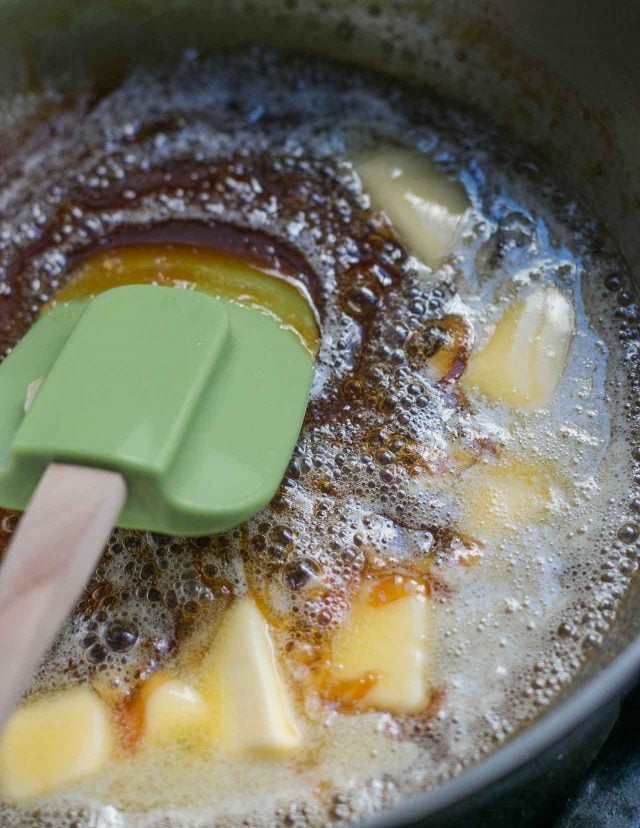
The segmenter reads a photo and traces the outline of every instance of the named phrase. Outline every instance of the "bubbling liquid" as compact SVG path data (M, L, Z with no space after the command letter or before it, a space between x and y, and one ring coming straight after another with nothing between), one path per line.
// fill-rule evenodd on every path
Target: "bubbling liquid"
M305 751L281 762L161 752L125 753L106 772L36 806L0 808L2 825L200 826L314 826L356 821L463 771L548 707L603 639L637 565L640 501L634 486L633 423L639 409L635 377L638 315L628 276L611 240L541 165L505 144L492 128L425 95L352 70L260 52L205 59L190 55L170 70L137 73L104 97L42 98L42 117L31 118L27 137L3 163L0 200L0 347L7 353L88 253L115 244L207 245L291 274L306 287L322 319L322 339L309 409L297 448L277 497L261 514L227 534L188 540L117 530L94 577L35 680L34 694L86 679L104 695L124 698L159 667L175 661L199 629L213 628L234 597L251 593L271 625L278 653L305 723ZM434 648L431 659L432 702L421 716L345 712L305 696L327 642L346 617L361 579L377 571L426 573L435 610ZM563 378L549 410L525 414L484 400L458 384L471 350L467 330L483 343L507 304L522 290L553 284L573 301L576 329ZM465 187L472 204L458 248L436 270L412 257L382 213L370 206L353 161L381 144L417 148ZM500 455L554 478L557 494L542 515L496 537L474 532L473 512L465 520L462 470L491 462ZM435 354L447 383L424 369ZM5 545L16 522L8 512L1 522Z

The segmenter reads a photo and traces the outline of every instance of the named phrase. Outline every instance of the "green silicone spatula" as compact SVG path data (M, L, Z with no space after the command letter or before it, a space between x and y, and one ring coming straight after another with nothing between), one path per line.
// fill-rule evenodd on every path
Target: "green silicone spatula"
M0 505L27 509L14 535L0 571L0 662L4 665L0 695L0 723L6 719L93 570L114 524L184 536L221 531L250 517L273 497L289 461L304 417L314 360L299 338L270 315L198 291L138 284L110 289L90 301L59 304L39 320L0 367ZM40 386L25 414L25 400Z

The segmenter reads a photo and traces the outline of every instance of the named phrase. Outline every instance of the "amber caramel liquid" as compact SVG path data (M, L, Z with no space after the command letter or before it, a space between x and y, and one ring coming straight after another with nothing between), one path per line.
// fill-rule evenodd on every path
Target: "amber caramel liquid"
M110 248L83 261L72 274L68 283L56 294L52 301L58 303L90 298L108 289L131 284L152 284L198 290L242 304L273 316L278 319L283 327L294 332L312 355L318 354L319 342L318 318L309 296L301 282L295 283L282 274L262 268L256 263L228 253L183 245L140 245Z

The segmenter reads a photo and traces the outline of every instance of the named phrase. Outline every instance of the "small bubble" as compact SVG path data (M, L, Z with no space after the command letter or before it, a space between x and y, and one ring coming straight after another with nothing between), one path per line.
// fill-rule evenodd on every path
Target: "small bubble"
M321 625L326 626L330 624L332 620L332 615L329 609L326 608L319 611L317 615L317 620Z
M141 571L140 577L144 580L149 580L153 578L156 572L155 567L152 563L145 563Z
M266 547L266 538L262 535L253 535L250 540L250 545L253 550L257 552L263 551Z
M320 567L316 561L308 558L299 558L287 562L283 569L283 580L286 587L293 591L298 591L308 587L312 583L317 580L321 572Z
M618 531L617 536L624 543L631 543L637 540L640 531L637 524L629 522L622 525Z
M557 632L561 637L570 638L574 636L576 631L574 626L567 622L562 622L558 627Z
M276 544L284 547L292 543L294 539L294 535L289 528L285 526L278 525L273 527L270 533L270 539Z
M107 626L103 632L103 639L108 648L115 652L128 652L136 643L138 638L137 631L130 626L120 621L113 621Z
M351 288L346 294L345 299L345 310L356 318L363 317L370 313L377 305L379 300L376 294L369 287L363 286Z
M202 575L205 581L210 581L215 579L219 576L220 572L218 565L213 563L206 563L202 568Z
M200 585L195 579L190 579L183 582L181 588L183 595L188 599L194 599L198 596L200 589Z
M384 450L376 452L376 459L379 463L383 465L387 465L393 462L394 458L393 454L390 451Z
M622 284L622 279L619 273L614 272L609 274L604 281L605 286L608 290L613 292L619 290Z
M96 643L89 648L85 655L88 662L95 665L105 661L108 655L108 649L102 643Z

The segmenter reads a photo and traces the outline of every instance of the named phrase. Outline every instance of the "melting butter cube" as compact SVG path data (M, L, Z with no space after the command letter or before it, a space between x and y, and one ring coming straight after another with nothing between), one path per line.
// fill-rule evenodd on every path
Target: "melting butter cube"
M9 720L0 743L0 770L3 792L11 800L21 800L46 794L72 785L100 771L111 756L114 743L108 709L95 693L85 687L77 687L41 698L18 709Z
M498 322L492 335L484 347L471 357L462 381L467 387L475 388L492 402L502 401L512 405L532 408L545 406L550 403L564 372L574 329L574 313L572 303L556 287L545 287L510 305Z
M397 576L390 577L401 582L391 595L385 585L381 598L379 585L364 589L356 599L351 613L337 633L332 644L332 671L331 682L336 698L345 697L357 708L373 708L396 713L414 713L424 708L429 699L428 666L431 606L424 590L409 588L416 583Z
M566 484L553 463L512 459L496 464L481 463L475 465L464 474L462 486L462 510L460 527L464 532L484 540L501 540L533 525L539 524L549 517L552 509L559 509L566 500Z
M276 753L292 750L301 745L301 734L295 719L292 703L278 664L268 625L252 598L243 598L233 602L224 619L202 669L202 691L212 711L212 737L215 744L223 749L235 752Z
M144 696L144 736L146 744L157 745L178 742L193 744L202 742L209 722L209 712L205 701L197 690L179 679L169 678L163 681L156 682Z
M428 266L435 268L452 252L460 237L469 203L466 193L461 184L450 179L436 167L431 158L413 150L386 147L370 154L356 164L356 169L374 206L384 211L398 234L408 246L411 253Z

